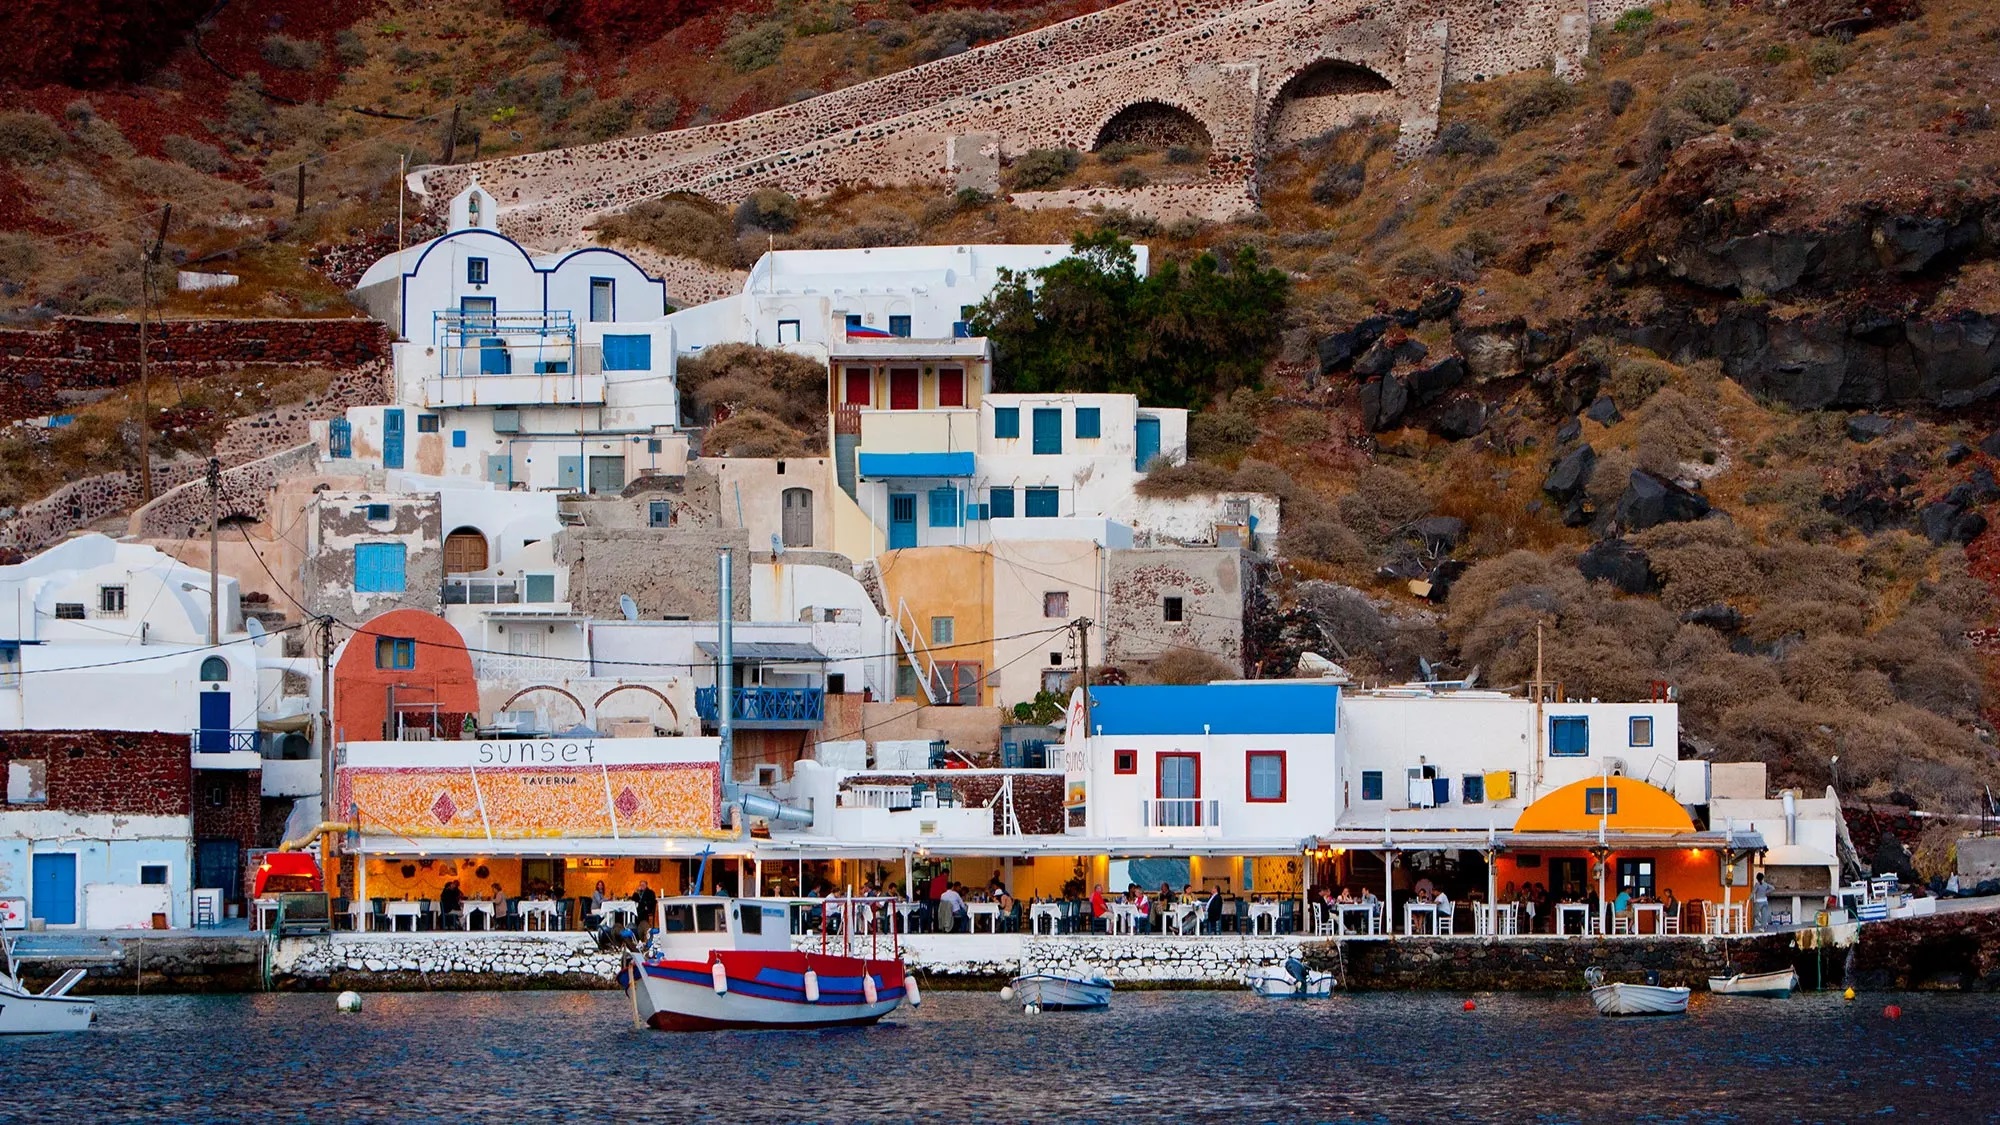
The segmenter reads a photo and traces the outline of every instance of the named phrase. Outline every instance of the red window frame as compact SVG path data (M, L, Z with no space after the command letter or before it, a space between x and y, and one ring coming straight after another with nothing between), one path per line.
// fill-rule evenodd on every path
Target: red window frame
M1114 775L1137 775L1138 751L1130 749L1114 750Z
M1176 751L1163 751L1156 754L1156 799L1169 799L1164 796L1164 774L1163 767L1165 759L1174 758L1190 758L1194 764L1194 792L1190 797L1172 799L1201 800L1201 756L1198 752Z
M1287 750L1252 750L1245 753L1245 800L1250 803L1282 803L1288 799L1288 771ZM1280 767L1278 796L1261 798L1254 796L1252 789L1252 772L1251 767L1253 760L1260 757L1276 757Z
M848 367L844 370L845 379L843 400L846 405L869 406L872 400L872 371L867 368Z
M966 390L964 370L959 368L941 368L938 372L938 404L940 408L964 407Z

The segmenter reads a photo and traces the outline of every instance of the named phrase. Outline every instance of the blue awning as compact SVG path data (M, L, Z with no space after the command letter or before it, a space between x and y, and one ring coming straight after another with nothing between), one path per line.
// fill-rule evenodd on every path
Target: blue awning
M859 474L866 479L893 478L933 478L970 477L975 471L974 453L970 451L956 452L875 454L863 453L859 456Z

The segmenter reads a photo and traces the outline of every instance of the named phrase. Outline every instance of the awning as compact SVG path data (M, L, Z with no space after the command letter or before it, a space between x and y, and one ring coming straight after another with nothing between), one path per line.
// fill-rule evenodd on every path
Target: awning
M1597 833L1518 832L1498 831L1489 836L1486 831L1392 829L1386 843L1382 829L1337 830L1320 835L1318 846L1373 851L1479 850L1491 847L1521 851L1587 850L1600 846ZM1760 833L1739 830L1733 833L1718 831L1667 834L1608 832L1603 838L1604 846L1615 851L1658 849L1725 849L1738 852L1762 850L1766 846Z
M807 662L824 662L828 658L812 644L803 642L739 641L733 643L733 659L740 660ZM698 650L710 657L719 657L719 642L703 640L696 642Z
M863 479L897 478L938 478L971 477L975 470L975 457L972 451L925 453L860 453L859 458L859 473Z
M260 731L268 733L301 732L310 731L315 717L313 712L303 712L295 715L267 717L260 715L257 726Z
M1817 850L1802 845L1790 844L1772 846L1765 853L1763 860L1765 866L1797 866L1822 868L1835 866L1838 862L1835 858Z

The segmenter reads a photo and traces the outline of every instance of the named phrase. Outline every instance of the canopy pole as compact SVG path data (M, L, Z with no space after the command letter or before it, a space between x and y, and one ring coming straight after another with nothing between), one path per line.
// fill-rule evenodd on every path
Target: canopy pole
M1392 939L1395 935L1393 927L1393 871L1394 851L1386 846L1383 852L1385 872L1385 888L1382 906L1383 913L1382 926L1384 934Z
M1484 852L1487 868L1487 900L1485 905L1487 935L1490 943L1497 941L1498 929L1497 875L1496 870L1497 851L1489 849Z
M750 897L762 898L763 868L763 861L760 855L754 860L755 883L754 892Z

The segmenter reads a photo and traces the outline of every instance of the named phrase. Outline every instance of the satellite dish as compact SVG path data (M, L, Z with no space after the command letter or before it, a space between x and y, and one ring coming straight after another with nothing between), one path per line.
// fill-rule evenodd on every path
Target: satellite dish
M245 617L245 628L254 645L258 647L264 646L268 639L268 634L261 620L255 617Z
M639 612L635 600L628 594L621 593L618 600L621 613L627 622L637 622L639 618Z

